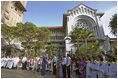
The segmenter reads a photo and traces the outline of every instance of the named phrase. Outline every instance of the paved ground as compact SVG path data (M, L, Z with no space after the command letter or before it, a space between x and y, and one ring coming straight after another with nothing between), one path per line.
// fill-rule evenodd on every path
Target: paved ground
M55 78L55 77L52 73L48 73L44 76L41 76L39 72L35 73L31 71L24 70L18 69L17 70L13 69L9 70L10 69L1 69L1 78Z

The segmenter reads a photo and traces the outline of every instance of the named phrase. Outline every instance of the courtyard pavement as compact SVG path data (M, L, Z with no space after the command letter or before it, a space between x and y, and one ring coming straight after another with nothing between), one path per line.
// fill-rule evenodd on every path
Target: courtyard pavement
M46 73L46 75L42 76L41 75L39 72L35 73L31 71L24 70L20 69L10 69L12 70L6 69L1 69L1 78L55 78L55 76L51 73Z

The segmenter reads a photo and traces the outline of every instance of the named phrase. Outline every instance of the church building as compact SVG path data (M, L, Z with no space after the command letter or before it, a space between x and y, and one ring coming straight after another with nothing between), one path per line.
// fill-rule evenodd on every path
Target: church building
M109 41L110 41L109 37L105 36L101 20L100 21L101 17L105 14L103 13L97 13L97 9L93 9L87 6L82 3L80 3L80 4L70 10L68 10L68 13L64 14L63 15L63 26L47 27L51 32L52 33L51 36L51 43L49 44L53 45L57 45L60 49L58 52L59 55L62 55L70 53L71 50L74 54L76 50L76 48L73 43L72 44L69 36L70 32L72 32L73 28L77 27L82 28L80 27L84 28L88 28L91 31L96 32L94 33L95 37L91 39L89 39L93 41L97 40L101 42L102 43L100 47L101 50L105 51L109 51L110 49L110 45Z

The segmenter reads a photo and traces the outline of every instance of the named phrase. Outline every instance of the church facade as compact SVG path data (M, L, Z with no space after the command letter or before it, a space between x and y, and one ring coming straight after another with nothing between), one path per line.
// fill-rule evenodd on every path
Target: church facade
M109 51L110 49L110 45L109 41L110 41L109 37L105 36L101 20L99 19L105 14L103 13L97 13L97 9L93 9L87 6L82 3L80 3L80 4L73 8L74 9L68 10L68 13L64 14L63 15L63 26L48 27L52 34L51 37L51 43L49 44L54 45L55 45L59 46L60 50L58 52L60 56L60 54L64 55L62 54L66 54L70 53L71 50L74 54L76 50L76 48L73 43L72 44L70 39L72 39L69 36L70 32L72 32L73 28L77 27L80 28L86 28L90 30L91 31L95 32L94 34L95 36L96 37L90 40L99 40L102 44L100 45L100 49L104 51Z

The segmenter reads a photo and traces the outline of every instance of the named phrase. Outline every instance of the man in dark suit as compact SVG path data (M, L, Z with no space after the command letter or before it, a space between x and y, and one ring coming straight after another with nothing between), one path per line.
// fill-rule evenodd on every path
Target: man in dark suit
M46 64L48 61L47 56L48 58L48 54L46 54L43 56L42 67L41 75L45 75L46 71L45 68L46 70Z

